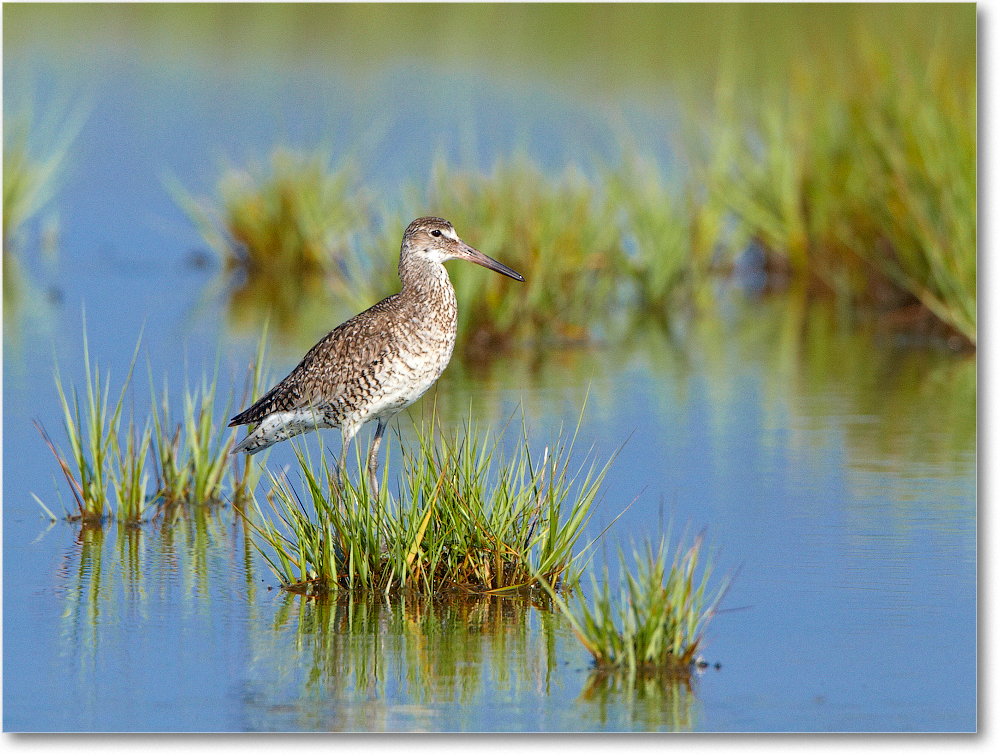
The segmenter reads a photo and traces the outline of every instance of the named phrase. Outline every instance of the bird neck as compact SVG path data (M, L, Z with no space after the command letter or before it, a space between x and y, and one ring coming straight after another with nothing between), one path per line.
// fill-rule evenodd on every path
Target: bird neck
M401 295L406 298L412 298L431 301L441 300L454 303L455 299L455 293L446 269L441 263L411 256L404 256L400 258L399 269L399 276L401 283Z

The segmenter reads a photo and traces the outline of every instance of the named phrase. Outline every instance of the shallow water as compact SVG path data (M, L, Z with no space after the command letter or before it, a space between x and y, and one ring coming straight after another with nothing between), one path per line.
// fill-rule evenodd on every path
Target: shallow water
M931 347L907 348L881 332L855 328L821 307L803 308L794 294L756 301L728 291L727 317L675 324L671 332L647 324L595 346L507 356L485 367L454 362L412 417L436 400L447 422L459 425L466 416L497 428L522 406L533 444L542 447L584 412L574 459L603 462L620 448L589 531L594 537L627 508L596 551L593 564L617 574L616 547L705 530L718 575L737 573L702 649L712 667L691 683L601 684L566 621L543 606L497 599L475 603L318 603L281 593L229 507L178 512L171 522L98 530L43 519L31 492L56 511L70 496L31 420L37 419L64 444L51 366L57 357L64 384L82 387L82 308L93 360L110 370L113 390L120 385L141 330L143 347L131 402L140 418L147 404L146 360L157 384L167 375L177 407L180 387L219 366L221 392L241 391L256 339L228 333L222 301L202 301L216 271L185 264L204 244L162 186L165 173L197 192L213 186L217 155L261 155L288 136L302 145L330 134L353 135L373 109L391 116L368 177L376 189L425 180L436 147L458 155L470 128L483 166L508 153L521 134L544 134L527 145L543 164L557 166L607 148L609 130L596 108L550 97L543 88L521 93L461 72L438 78L390 72L361 94L345 79L315 74L246 80L132 62L75 75L22 59L4 60L4 108L14 108L12 94L34 87L41 106L78 87L92 103L58 196L59 256L51 265L30 245L24 261L31 293L13 319L5 313L3 412L4 730L27 730L708 730L972 730L976 728L976 361ZM467 100L474 115L455 128L417 107L421 88ZM269 359L272 379L293 366L299 346L274 344ZM276 448L266 463L274 470L294 461L290 448ZM397 442L385 462L389 475L400 468ZM645 110L638 116L665 127L667 115ZM405 438L413 423L404 415L397 425ZM336 323L316 324L312 339Z
M818 378L790 374L775 357L737 331L716 355L690 345L680 365L671 350L640 349L625 359L590 353L543 377L550 389L498 387L499 379L442 381L441 388L505 415L521 396L529 408L529 427L540 443L559 422L571 423L581 394L591 391L579 437L600 461L625 444L611 471L590 532L599 532L627 505L594 560L615 566L615 546L660 537L673 520L674 541L685 528L707 531L718 574L739 569L721 611L709 625L704 657L721 665L695 680L693 688L653 686L651 690L596 689L586 653L558 614L524 604L419 607L359 602L356 608L323 606L270 589L275 580L247 542L232 509L192 510L171 523L93 530L42 521L28 490L52 503L53 464L13 391L5 391L5 729L272 730L561 730L596 729L799 730L949 730L975 727L975 437L957 432L969 413L934 384L969 388L972 366L942 354L896 354L894 375L872 385L884 402L835 375ZM291 460L274 453L267 463L275 468ZM400 465L395 450L388 460L390 473ZM839 353L850 359L851 336ZM863 352L878 366L871 344ZM950 663L927 663L929 653Z

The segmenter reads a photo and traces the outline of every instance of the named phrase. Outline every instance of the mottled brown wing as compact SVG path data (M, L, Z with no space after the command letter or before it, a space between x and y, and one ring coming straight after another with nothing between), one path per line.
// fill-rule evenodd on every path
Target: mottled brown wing
M391 349L393 330L390 315L394 312L393 301L398 295L391 295L337 327L316 344L303 358L294 370L250 407L231 419L229 427L258 422L271 413L312 406L318 408L325 405L349 403L351 398L341 394L356 387L368 384L378 365L384 361Z

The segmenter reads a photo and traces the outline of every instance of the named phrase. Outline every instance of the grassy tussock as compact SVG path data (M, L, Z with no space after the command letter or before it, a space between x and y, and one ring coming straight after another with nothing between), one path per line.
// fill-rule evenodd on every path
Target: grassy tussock
M96 522L102 521L107 510L113 512L111 495L112 489L117 493L119 515L123 519L138 518L145 506L143 501L139 512L135 510L147 480L134 463L139 450L144 454L148 448L148 425L137 447L134 441L134 424L130 422L124 449L121 444L119 431L124 400L138 351L138 342L124 385L114 405L110 404L110 376L105 376L103 384L99 365L91 369L88 344L84 328L84 362L86 377L86 401L82 401L74 387L71 403L63 387L57 364L55 368L55 382L63 412L63 422L70 451L66 455L53 442L39 422L34 423L55 457L73 495L74 507L66 512L69 519Z
M573 341L587 338L595 315L609 311L617 291L616 272L621 256L621 245L611 209L604 200L602 188L571 168L551 179L524 155L507 164L498 163L489 175L478 175L439 162L434 170L425 204L450 220L467 240L474 234L474 245L523 274L526 282L516 285L475 266L452 265L449 270L462 306L459 313L463 349L484 353L514 341Z
M176 201L192 221L212 250L222 261L225 274L221 285L229 290L231 317L248 328L255 328L267 320L281 332L286 332L318 303L345 302L358 309L373 303L366 263L358 256L357 232L368 227L370 212L355 168L348 161L333 167L329 153L320 149L309 153L277 147L266 162L251 163L247 168L225 168L216 186L217 201L194 197L174 182L170 187Z
M972 345L976 343L976 102L975 27L943 22L934 39L907 28L889 40L861 30L850 36L846 51L829 51L836 64L814 66L815 51L789 57L788 68L776 83L741 99L736 75L723 69L713 120L746 125L746 130L718 129L699 153L727 156L705 172L715 199L739 221L738 237L759 240L769 252L769 265L809 279L841 301L904 314L911 305Z
M552 591L552 598L569 620L577 636L593 657L597 666L625 673L632 679L643 674L689 670L696 657L703 630L728 587L728 580L713 594L707 590L712 565L702 566L700 578L697 573L703 539L699 536L687 550L678 549L672 563L668 563L664 539L655 553L648 542L644 553L633 552L635 570L630 569L624 554L620 550L621 574L619 596L611 596L606 566L602 585L592 578L593 596L589 605L583 595L577 594L575 607Z
M204 376L198 389L184 388L182 420L174 422L165 385L159 398L149 377L152 400L151 415L141 427L132 414L123 431L124 407L141 341L141 335L123 385L113 405L110 376L102 375L99 365L91 366L87 337L84 329L85 400L74 387L70 393L63 386L57 364L54 379L62 408L68 453L55 443L39 422L34 423L54 456L73 496L73 507L65 508L67 518L97 525L111 518L124 523L138 523L175 504L208 504L221 502L225 489L234 500L244 500L257 481L260 472L246 460L232 461L227 453L235 442L236 431L216 422L217 373L210 384ZM259 392L263 364L259 358L253 373L253 394ZM221 414L227 417L233 401L230 396ZM43 510L56 520L51 509L35 496Z
M325 459L316 465L300 447L296 447L303 490L300 495L287 476L271 474L270 515L256 502L247 520L257 536L253 540L285 588L295 591L318 592L363 589L389 594L405 589L428 595L452 590L476 593L516 592L536 588L539 575L549 583L575 582L578 577L575 548L590 517L607 466L571 472L568 467L574 440L561 437L539 456L531 451L524 434L510 458L500 448L501 435L491 439L472 429L464 439L439 435L434 423L419 429L416 448L404 448L404 468L397 496L390 495L384 480L376 502L363 475L357 485L339 477L335 466Z

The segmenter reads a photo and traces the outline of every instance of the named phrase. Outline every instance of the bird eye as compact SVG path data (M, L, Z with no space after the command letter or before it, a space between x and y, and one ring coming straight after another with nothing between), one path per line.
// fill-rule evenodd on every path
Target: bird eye
M440 237L441 236L441 232L439 229L435 229L430 232L432 236L436 237Z

